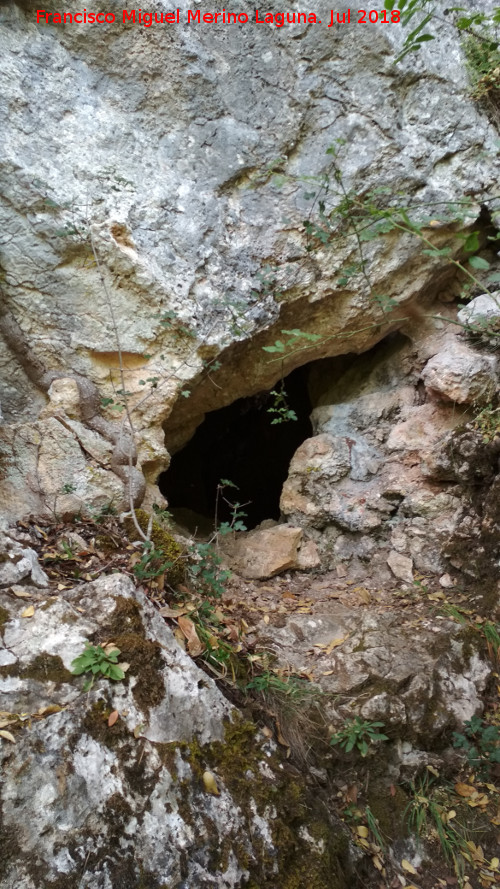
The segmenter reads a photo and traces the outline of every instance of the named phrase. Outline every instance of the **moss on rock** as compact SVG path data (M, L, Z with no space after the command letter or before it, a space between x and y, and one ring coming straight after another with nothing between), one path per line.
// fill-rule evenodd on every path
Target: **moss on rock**
M147 715L150 709L161 703L165 696L165 686L163 678L164 662L161 645L146 638L139 604L132 598L117 596L115 600L115 609L101 628L101 637L114 642L120 651L120 660L131 665L124 682L133 676L137 680L133 688L134 698Z
M0 632L2 631L3 627L11 618L11 616L7 610L1 606L0 607Z
M161 553L159 564L166 562L169 566L165 573L168 584L174 588L184 581L186 570L186 553L170 532L153 519L150 538L155 550ZM145 510L139 509L135 512L137 521L143 532L147 533L151 517ZM137 530L131 517L126 517L125 526L129 538L133 539L137 538Z
M43 652L33 658L29 663L24 665L18 662L2 667L0 667L0 676L15 676L21 679L29 679L43 683L52 682L57 685L73 682L75 678L71 672L66 669L62 660L59 656L49 654L45 652Z
M235 715L233 722L226 725L224 740L201 747L196 739L188 745L179 745L184 758L190 763L194 779L201 785L203 772L208 768L220 778L245 817L248 833L252 838L252 854L242 845L232 844L232 851L237 854L239 866L249 873L249 885L265 889L342 889L348 885L346 876L348 848L348 839L342 828L330 820L327 807L318 796L307 787L299 773L281 759L278 753L267 754L255 736L257 727ZM253 828L255 813L268 821L276 853L271 855L263 838ZM273 773L273 778L263 776L262 762ZM223 868L223 850L219 850L219 869ZM190 790L188 781L185 790Z

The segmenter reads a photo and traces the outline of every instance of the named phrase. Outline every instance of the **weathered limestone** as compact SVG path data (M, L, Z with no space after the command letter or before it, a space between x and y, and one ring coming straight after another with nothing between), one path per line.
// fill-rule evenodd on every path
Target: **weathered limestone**
M468 489L449 488L450 480L466 485L489 483L496 475L500 440L468 423L479 409L449 403L450 398L457 402L493 396L496 383L496 358L479 344L474 347L465 345L461 329L436 323L433 329L424 323L413 327L411 344L402 338L381 345L367 359L359 358L348 364L338 380L319 379L318 405L311 416L317 434L299 447L291 462L281 497L281 509L290 524L303 528L317 544L323 568L348 564L355 577L378 577L381 582L389 581L394 575L410 585L418 572L442 575L457 561L457 553L450 564L446 559L456 532L468 514L474 540L487 534L482 557L490 549L492 570L496 560L495 530L498 520L481 518L481 508L470 508ZM433 399L438 389L445 400ZM427 393L421 387L431 388L432 401Z
M22 581L31 582L36 586L42 588L48 586L48 580L47 576L39 564L36 552L30 547L23 547L22 543L11 534L5 534L0 531L0 588L17 584Z
M446 28L433 45L395 67L391 62L402 38L401 29L385 25L328 30L329 6L320 0L316 11L323 24L276 29L252 23L242 28L217 24L150 28L122 22L121 8L112 0L116 24L105 28L106 40L89 40L89 26L37 24L31 4L3 4L0 13L0 69L8 83L1 178L0 226L4 239L0 323L2 375L0 398L5 422L20 432L3 432L0 495L12 519L30 510L48 512L54 491L38 490L36 437L50 438L35 425L38 417L59 412L104 436L102 420L118 434L124 417L116 410L127 398L134 424L134 499L145 497L137 476L146 477L149 503L157 476L169 464L165 444L172 450L187 440L206 412L272 386L282 375L281 361L262 351L290 328L326 337L286 358L287 371L313 358L366 351L391 331L412 322L405 308L440 293L448 300L452 271L445 261L422 252L420 240L394 231L363 246L372 291L396 303L386 315L372 298L365 277L356 275L340 286L342 270L358 261L356 243L339 232L334 243L308 252L302 224L311 204L304 197L303 178L331 173L330 145L340 147L336 161L345 191L365 194L382 182L399 194L414 194L416 202L461 200L469 191L478 196L465 223L474 223L499 173L495 131L467 95L467 79L457 34ZM128 487L126 460L96 474L106 496L120 497L115 477ZM462 245L451 224L425 230L433 242L459 256ZM73 377L93 383L98 394L97 403L80 417ZM29 475L24 507L14 478ZM370 472L372 450L360 456L360 473ZM82 441L80 455L72 448L78 467L89 458ZM280 157L281 184L268 172ZM81 496L93 500L87 484L81 484ZM328 201L339 202L331 181ZM88 13L98 12L96 1L89 0Z
M482 710L481 696L492 673L492 666L480 653L479 635L476 641L458 625L450 621L402 620L401 613L375 613L368 609L351 609L333 602L327 612L310 615L295 613L267 632L264 622L259 627L259 637L277 655L278 663L291 666L298 671L306 668L314 671L315 680L324 691L335 696L330 704L332 721L339 722L354 709L368 719L379 719L396 734L402 731L425 746L450 726L461 725ZM342 701L346 701L346 711L342 709Z
M422 373L422 378L428 391L436 397L460 404L466 403L483 404L489 401L497 390L498 386L497 359L492 355L482 355L461 344L436 355L428 362Z
M310 870L340 889L348 887L346 845L340 828L316 804L300 780L292 780L283 771L273 745L244 724L213 683L180 648L160 616L126 576L112 575L44 600L35 599L33 616L22 616L27 601L0 591L0 690L3 710L14 714L8 729L16 740L0 739L2 782L0 790L1 882L4 889L31 889L63 880L93 889L138 885L148 874L154 884L187 885L192 889L213 886L241 889L251 877L260 885L284 885L287 878L299 885L305 859ZM114 641L129 664L126 681L114 682L97 677L92 691L82 693L83 678L71 675L72 660L83 652L85 641ZM293 846L287 849L276 839L294 823ZM319 849L312 836L315 824L321 826L326 840ZM208 770L215 785L212 792L204 785L203 774ZM116 710L119 718L109 726L109 715Z
M223 548L230 559L231 566L244 577L257 579L271 577L286 570L299 567L299 559L298 548L304 532L299 528L294 528L287 525L277 525L271 528L240 534L233 540L226 539L223 543Z

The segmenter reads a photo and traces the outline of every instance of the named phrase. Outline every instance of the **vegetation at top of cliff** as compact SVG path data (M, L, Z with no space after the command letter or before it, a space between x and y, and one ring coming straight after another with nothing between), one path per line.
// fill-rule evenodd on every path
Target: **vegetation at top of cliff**
M384 7L391 11L396 5L401 12L401 23L406 29L412 22L412 29L405 37L401 51L395 59L395 63L400 62L408 53L420 50L423 44L435 39L435 35L423 30L434 20L439 26L450 25L467 34L475 41L485 44L491 52L495 52L499 46L496 36L492 31L500 22L500 6L496 6L489 13L485 12L475 11L463 6L450 7L444 10L444 15L449 16L454 13L454 20L444 19L439 15L434 0L385 0Z

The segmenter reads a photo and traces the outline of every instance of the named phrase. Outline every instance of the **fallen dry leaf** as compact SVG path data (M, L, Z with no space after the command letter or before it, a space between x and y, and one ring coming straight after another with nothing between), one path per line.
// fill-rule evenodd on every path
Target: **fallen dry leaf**
M4 738L12 743L16 743L14 736L9 732L5 730L0 730L0 737Z
M326 648L325 653L327 656L332 652L334 648L338 647L346 641L349 635L349 634L344 635L346 636L336 638L331 641Z
M203 781L205 789L207 792L213 795L219 796L220 794L215 777L212 772L206 770L203 774Z
M32 594L28 592L23 588L15 585L10 588L12 593L19 598L31 598Z
M34 616L35 610L33 605L32 605L25 608L21 614L22 619L23 618L30 618Z
M415 875L417 872L416 870L410 862L406 859L402 859L401 864L402 868L408 873Z
M108 720L108 727L112 727L117 721L119 717L119 714L117 710L115 710L110 713Z
M463 797L470 797L477 793L477 789L473 786L458 782L453 786L457 794Z
M167 606L165 606L159 609L159 614L164 617L167 617L175 619L186 614L190 609L185 607L179 608L174 608Z
M377 855L373 856L372 861L375 867L380 871L382 871L383 867L383 863Z
M174 631L174 636L177 642L184 651L186 647L186 639L184 635L181 630L177 627Z
M357 803L358 793L358 788L356 784L352 784L348 786L345 794L345 799L353 803Z
M205 646L198 637L195 625L188 617L178 617L178 624L180 629L186 638L188 650L192 657L197 657L205 650Z

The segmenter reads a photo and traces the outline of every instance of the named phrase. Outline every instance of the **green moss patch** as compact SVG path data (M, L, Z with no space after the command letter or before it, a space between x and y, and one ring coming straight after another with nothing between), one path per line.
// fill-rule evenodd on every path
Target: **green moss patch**
M2 630L4 625L10 620L11 620L11 616L7 610L1 606L0 607L0 633Z
M216 870L224 870L230 849L238 855L238 864L249 872L249 885L265 889L343 889L348 885L346 878L348 841L345 832L330 821L327 807L315 792L309 791L298 771L282 761L277 753L268 758L255 736L255 726L236 717L234 722L226 725L224 741L200 747L197 740L181 747L183 757L190 763L194 779L202 786L202 774L207 768L220 777L247 819L248 832L252 834L253 857L243 845L238 849L233 841L227 849L219 848L213 862ZM277 853L271 856L263 841L251 827L256 807L258 813L268 821ZM274 780L263 777L259 765L263 760L273 773ZM301 834L301 827L316 841L316 846L310 844ZM184 814L189 818L189 806L187 798L183 809L188 809ZM190 782L183 782L188 793Z
M0 676L15 676L21 679L31 679L43 683L52 682L58 685L65 683L72 683L75 677L66 669L62 660L59 656L52 655L42 652L26 665L23 665L18 662L0 668Z
M139 605L133 598L115 597L116 606L113 613L102 627L101 634L102 638L114 642L120 651L120 661L129 663L130 667L126 679L133 677L137 680L133 688L133 694L138 705L147 715L152 707L159 705L165 697L165 687L163 679L163 672L165 665L160 644L146 639Z
M186 566L185 551L169 531L161 526L157 521L153 520L150 539L155 550L162 554L158 564L166 562L170 564L166 572L166 580L169 585L175 588L185 580ZM139 509L136 512L136 518L141 529L146 534L149 526L150 516L145 510ZM130 539L136 539L138 535L132 517L127 517L125 521L125 528Z

